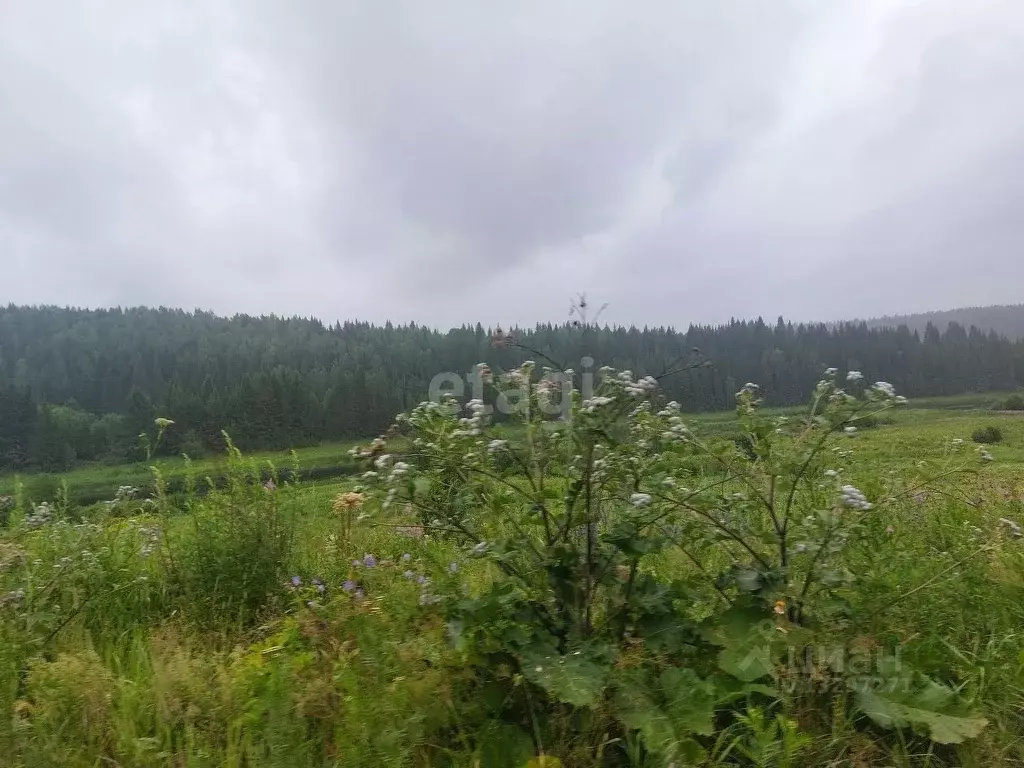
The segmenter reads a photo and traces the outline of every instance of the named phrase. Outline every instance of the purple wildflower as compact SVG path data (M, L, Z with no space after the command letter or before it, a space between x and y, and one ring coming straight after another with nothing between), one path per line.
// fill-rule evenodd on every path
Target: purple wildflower
M302 582L301 578L297 575L291 577L291 582L292 586L297 588L301 586Z
M358 602L363 600L365 596L364 590L360 589L356 589L356 590L353 596L356 601Z
M355 582L351 580L346 580L342 586L343 591L347 592L351 592L357 588L357 586Z
M376 567L378 560L371 554L365 554L363 560L363 564L368 568L372 568Z

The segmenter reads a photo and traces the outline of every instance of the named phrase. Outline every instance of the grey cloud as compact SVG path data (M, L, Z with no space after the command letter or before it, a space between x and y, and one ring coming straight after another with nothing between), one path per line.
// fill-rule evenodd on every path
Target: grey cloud
M683 325L757 314L825 319L966 304L1019 301L1024 105L1024 8L1012 0L836 0L653 2L638 8L615 2L521 2L503 7L466 0L357 2L241 0L85 4L14 0L0 28L0 250L9 300L93 305L143 303L433 323L558 321L578 289L609 303L610 321Z

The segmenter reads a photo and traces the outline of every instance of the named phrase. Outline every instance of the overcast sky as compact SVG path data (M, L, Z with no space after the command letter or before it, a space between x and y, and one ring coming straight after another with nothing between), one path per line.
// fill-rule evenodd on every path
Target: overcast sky
M380 321L523 323L565 319L570 296L584 289L612 322L677 325L755 316L829 319L1024 300L1024 2L1018 0L466 0L0 0L0 301L96 306L141 304Z

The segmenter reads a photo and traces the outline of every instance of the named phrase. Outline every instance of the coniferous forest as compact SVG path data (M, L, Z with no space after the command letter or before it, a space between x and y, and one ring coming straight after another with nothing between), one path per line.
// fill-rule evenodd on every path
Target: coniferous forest
M767 405L804 403L827 366L861 371L870 380L886 380L910 398L1011 389L1024 385L1024 342L951 322L944 330L928 323L921 333L906 326L877 328L863 322L834 325L739 320L719 327L692 326L684 332L669 328L581 327L570 323L511 330L517 345L493 345L494 328L478 324L442 331L422 326L349 322L328 326L316 319L238 316L227 318L204 312L143 308L96 310L11 306L0 309L0 470L35 468L58 472L80 461L138 459L138 437L158 416L175 420L160 446L161 453L197 456L222 448L222 429L244 450L296 447L320 441L371 436L386 427L396 414L425 398L432 376L444 370L465 375L481 360L496 370L508 369L533 356L579 370L583 357L641 375L656 375L687 368L662 380L666 395L691 412L732 408L735 391L747 381L760 382ZM686 368L701 359L702 367Z

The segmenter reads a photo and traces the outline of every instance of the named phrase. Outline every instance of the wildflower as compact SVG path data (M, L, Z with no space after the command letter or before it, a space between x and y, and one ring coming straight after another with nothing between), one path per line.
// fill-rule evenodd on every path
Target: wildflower
M412 558L412 557L410 553L405 553L401 556L401 560L404 562L409 562Z
M891 383L883 381L878 381L873 385L872 389L884 396L890 398L895 398L896 396L895 389Z
M339 514L352 511L361 507L367 498L364 494L356 492L339 493L334 499L332 505L332 509L335 514Z
M429 584L429 579L425 576L419 575L416 580L419 585L424 586Z
M367 568L373 568L377 566L378 562L376 558L372 554L366 553L368 554L364 554L363 563Z
M599 408L610 404L614 401L611 397L603 396L596 396L582 401L582 410L587 413L594 413Z
M857 427L852 425L844 427L844 432L848 435L855 435L858 431Z
M778 600L774 603L773 612L779 615L784 615L786 611L786 602L782 600Z
M356 602L361 602L365 597L365 592L361 588L357 588L353 594L353 597Z
M885 532L887 535L891 535L895 532L894 526L890 525L886 527Z
M267 482L263 484L264 489L268 492L272 492L276 490L276 485L273 479L268 479Z
M306 603L307 608L311 609L315 609L317 607L317 603L315 601L311 600Z
M852 370L847 373L846 380L851 383L863 380L864 376L860 371Z
M352 592L357 588L357 584L352 580L347 580L343 583L342 588L344 592Z
M155 426L160 430L164 430L175 423L174 421L166 418L159 417L154 420Z
M481 541L473 547L471 551L473 555L480 556L487 552L488 546L487 542Z
M291 577L291 582L292 586L297 588L301 586L302 582L301 578L297 575Z
M496 453L501 450L505 448L508 444L507 440L496 439L490 441L487 447L487 451L492 454Z
M646 376L634 383L628 384L625 388L626 393L632 396L643 396L652 393L658 389L658 381L651 376Z
M633 493L630 497L630 504L636 508L640 508L648 506L651 502L651 495L644 493Z
M863 493L852 485L844 485L841 489L841 501L844 507L865 511L871 509L873 505L869 503Z
M838 476L838 472L833 469L826 469L823 474L827 477L834 478Z
M371 471L364 472L361 479L366 480L371 480L380 476L376 471Z
M1010 534L1015 538L1021 538L1024 533L1020 524L1013 520L1006 518L999 518L998 522L1009 530Z
M395 462L391 472L388 478L389 482L394 482L408 473L409 465L404 462Z
M322 581L316 577L312 581L313 586L316 588L317 592L323 594L327 588Z
M406 570L403 574L404 578L411 581L417 576L412 570Z
M457 562L451 562L448 567L448 571L453 574L459 572L459 566Z
M823 375L828 377L834 376L838 371L838 369L834 367L830 367L825 370Z
M987 449L983 448L979 448L978 453L980 459L987 462L994 461L994 457L992 455Z
M381 470L387 468L392 460L392 456L389 454L383 454L374 459L374 465L376 469Z

